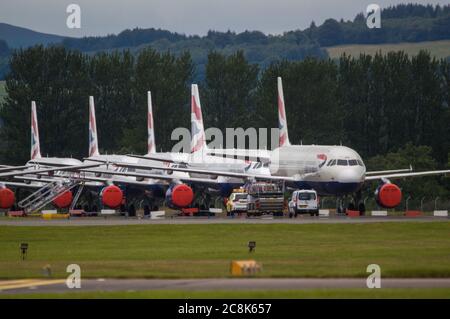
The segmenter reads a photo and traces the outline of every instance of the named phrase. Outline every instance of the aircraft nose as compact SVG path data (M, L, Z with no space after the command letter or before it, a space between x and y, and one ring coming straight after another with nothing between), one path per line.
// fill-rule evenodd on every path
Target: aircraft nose
M348 168L340 171L338 175L338 181L341 183L360 183L362 179L361 177L362 177L358 169L352 168Z

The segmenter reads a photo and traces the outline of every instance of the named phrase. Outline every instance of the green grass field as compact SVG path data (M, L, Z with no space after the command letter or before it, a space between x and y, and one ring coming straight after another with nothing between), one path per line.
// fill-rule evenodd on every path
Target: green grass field
M263 269L259 276L270 277L367 277L366 266L375 262L381 266L383 277L450 277L450 222L403 223L337 224L314 224L304 225L274 224L260 225L238 224L113 226L57 227L0 226L0 278L4 279L41 277L43 266L50 264L54 277L66 278L66 265L73 263L81 265L83 278L109 277L122 278L173 278L228 277L231 260L252 258L262 263ZM22 242L29 242L29 252L26 260L22 262L19 247ZM257 242L256 252L248 254L247 243L250 239Z
M355 57L358 57L360 53L364 53L373 55L380 51L384 53L403 50L410 55L416 55L421 50L426 50L430 52L432 56L434 56L439 59L442 58L446 58L450 56L450 40L444 40L442 41L436 41L412 43L385 44L373 45L345 45L326 48L330 57L333 58L339 58L344 52Z
M115 292L83 292L75 293L47 294L36 293L30 294L23 294L1 295L0 298L8 298L12 299L23 298L37 298L42 299L49 298L53 299L58 298L88 299L95 298L104 298L123 299L127 298L140 299L146 298L157 299L208 299L263 298L272 299L277 298L281 299L328 298L362 298L366 299L379 298L419 298L446 299L450 298L450 289L442 288L435 288L431 289L321 289L299 290L272 290L250 291L182 291L160 290L132 292L123 291Z

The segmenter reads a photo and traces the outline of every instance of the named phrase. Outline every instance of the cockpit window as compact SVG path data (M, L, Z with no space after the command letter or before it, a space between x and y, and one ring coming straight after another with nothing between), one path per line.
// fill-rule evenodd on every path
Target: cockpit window
M364 166L363 162L362 161L358 159L357 161L360 166Z
M347 160L339 159L337 161L337 165L340 166L348 166L348 162Z
M358 164L357 160L353 159L352 159L348 161L350 166L357 166Z

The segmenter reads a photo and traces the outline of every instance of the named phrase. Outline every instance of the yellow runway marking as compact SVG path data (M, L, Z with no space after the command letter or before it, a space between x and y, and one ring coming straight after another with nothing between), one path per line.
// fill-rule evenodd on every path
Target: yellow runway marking
M66 283L64 279L45 280L39 279L26 279L22 280L16 280L4 281L0 281L0 291L5 290L15 289L22 288L33 287L47 285L53 285L62 283Z

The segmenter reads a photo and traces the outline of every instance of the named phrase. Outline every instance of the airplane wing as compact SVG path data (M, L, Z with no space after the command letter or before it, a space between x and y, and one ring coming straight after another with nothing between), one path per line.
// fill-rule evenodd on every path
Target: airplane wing
M412 165L409 165L411 166L407 169L400 169L376 171L368 171L367 170L366 175L379 175L386 174L397 173L408 172L412 172L413 170Z
M16 176L15 178L20 180L27 181L31 181L45 183L50 183L54 182L58 180L66 180L70 178L66 177L58 176L54 176L51 178L45 178L43 177L47 175L43 175L42 177L21 176ZM80 178L79 180L87 181L86 183L85 181L85 186L91 187L95 187L100 186L96 182L96 181L104 183L106 183L105 179L100 180L94 179Z
M152 153L154 154L139 155L131 154L127 154L126 156L144 159L162 162L171 163L187 164L189 161L189 155L191 154L185 153Z
M214 185L218 182L214 179L203 178L199 178L183 176L176 176L156 174L145 173L129 172L121 172L117 171L111 172L110 170L94 169L88 169L82 171L96 173L109 174L121 176L149 178L156 180L173 181L181 181L191 183L198 183ZM112 179L113 182L122 183L129 183L129 181L117 180ZM149 185L149 183L141 182L140 183L145 185Z
M33 169L18 171L17 170L10 172L4 173L0 173L0 177L8 177L21 175L36 174L46 173L57 171L74 171L79 170L85 168L91 168L99 166L103 164L96 163L94 164L89 164L77 165L65 166L55 167L40 169Z
M2 166L0 169L0 173L12 171L15 171L30 168L30 166L28 165L24 165L22 166Z
M56 180L61 180L74 179L86 182L85 186L97 187L102 186L97 183L108 184L127 184L143 186L148 186L155 183L144 182L129 180L124 180L120 179L103 177L91 176L87 176L81 173L85 172L89 172L102 173L110 175L124 175L122 174L115 174L115 172L110 170L91 170L87 169L84 171L79 171L77 176L53 176L50 178L39 177L19 176L14 176L14 178L19 179L31 181L53 182ZM38 173L37 175L46 176L42 173Z
M14 187L29 188L38 189L43 187L43 185L41 184L32 183L28 184L29 183L12 182L0 181L0 184L4 184L6 186Z
M207 154L211 156L222 157L254 161L262 162L265 163L270 161L270 151L266 150L252 149L208 149Z
M201 174L205 175L220 176L248 179L268 180L281 181L293 182L301 180L303 176L288 177L280 176L276 176L257 174L250 174L242 172L235 172L219 171L198 169L188 168L171 168L173 167L161 168L160 166L143 164L136 164L115 162L114 165L121 167L129 167L138 169L149 170L155 169L167 171L175 171L187 173ZM166 175L152 174L155 178L159 178ZM125 174L129 174L127 171Z
M66 162L66 164L59 162L50 160L49 158L39 158L41 159L36 159L28 161L28 164L37 165L35 166L51 167L55 166L56 167L63 167L68 166Z
M397 179L411 177L417 177L428 176L439 175L450 174L450 170L437 170L435 171L425 171L419 172L401 173L385 174L370 176L366 176L365 179L367 181L383 179Z

